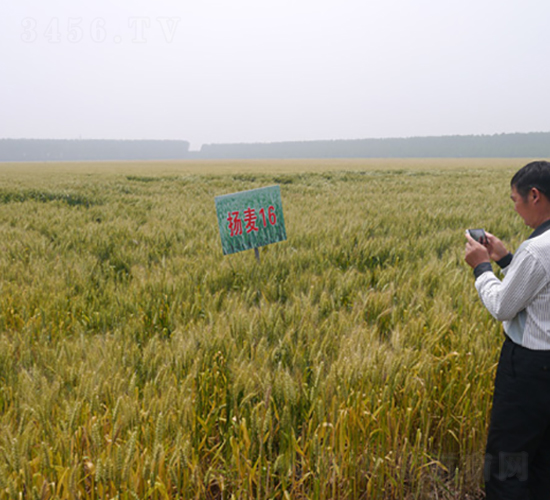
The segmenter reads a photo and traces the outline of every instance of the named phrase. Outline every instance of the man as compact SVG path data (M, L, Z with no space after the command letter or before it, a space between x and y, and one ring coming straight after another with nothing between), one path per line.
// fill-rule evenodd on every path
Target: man
M488 500L520 499L525 500L550 499L550 162L537 161L528 164L518 171L511 180L511 197L517 213L534 231L528 239L521 244L515 255L510 254L499 239L487 232L487 241L482 244L467 235L465 260L473 268L476 279L475 286L484 305L495 318L503 322L506 339L502 349L496 375L491 418L485 458L485 487ZM491 259L503 268L504 278L500 281L492 271Z

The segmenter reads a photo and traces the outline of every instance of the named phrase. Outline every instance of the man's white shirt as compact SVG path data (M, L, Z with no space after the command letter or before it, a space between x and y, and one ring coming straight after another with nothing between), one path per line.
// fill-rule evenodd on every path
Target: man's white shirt
M483 303L492 316L503 323L504 329L508 337L517 344L530 349L539 350L550 350L550 230L546 230L541 234L524 241L518 249L509 265L503 269L504 278L501 282L492 271L485 272L476 279L475 286Z

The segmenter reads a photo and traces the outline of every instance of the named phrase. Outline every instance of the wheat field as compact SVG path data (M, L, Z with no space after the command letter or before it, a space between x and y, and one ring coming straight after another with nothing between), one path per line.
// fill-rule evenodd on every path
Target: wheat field
M465 499L481 498L483 456L495 368L502 338L501 327L484 309L475 292L472 273L463 260L466 227L484 227L514 248L529 234L509 200L509 178L528 160L424 160L244 161L0 164L0 499L8 499ZM261 249L261 263L256 263L253 250L223 257L214 204L215 196L275 184L280 185L288 240Z

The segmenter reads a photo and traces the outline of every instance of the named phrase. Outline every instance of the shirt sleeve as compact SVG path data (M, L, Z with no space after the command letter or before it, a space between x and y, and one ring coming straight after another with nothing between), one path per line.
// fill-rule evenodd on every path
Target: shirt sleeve
M514 256L513 262L506 270L506 275L502 281L497 278L493 272L485 272L476 279L475 286L484 305L494 318L500 321L511 320L528 305L546 284L546 273L544 268L527 249Z
M509 252L506 256L496 262L498 266L502 269L506 269L511 263L513 259L513 254Z

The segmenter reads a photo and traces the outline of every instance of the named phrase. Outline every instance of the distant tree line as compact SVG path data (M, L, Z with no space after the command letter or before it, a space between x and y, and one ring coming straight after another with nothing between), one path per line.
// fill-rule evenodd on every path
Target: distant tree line
M550 157L550 133L513 133L514 134L448 136L376 139L338 140L244 144L217 144L205 145L201 148L200 156L206 158L339 158L383 158L432 157Z
M0 139L0 161L67 161L122 160L217 159L326 158L349 158L466 157L529 157L550 158L550 132L476 135L374 139L310 141L226 144L206 144L197 152L189 151L189 142L173 140L50 140L28 139Z

